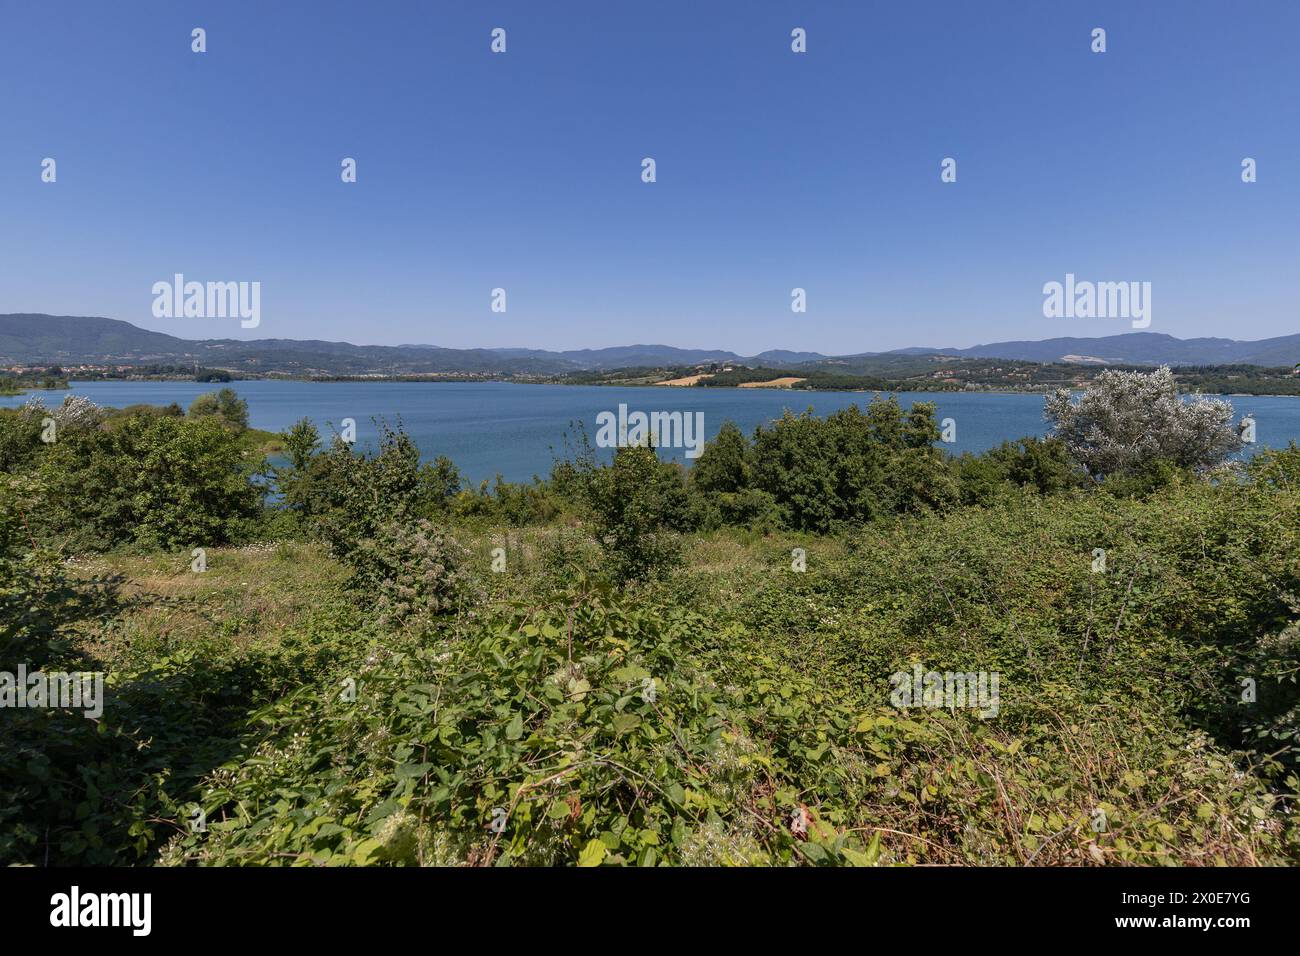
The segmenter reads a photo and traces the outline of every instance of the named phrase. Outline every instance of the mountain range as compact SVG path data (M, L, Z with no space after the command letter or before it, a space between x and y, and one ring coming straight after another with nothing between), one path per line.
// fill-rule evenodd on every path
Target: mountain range
M770 350L749 357L725 350L684 349L661 345L638 345L562 351L517 348L455 349L429 345L376 346L316 340L262 339L248 341L229 339L192 340L143 329L117 319L18 313L0 315L0 365L146 364L196 365L248 374L329 375L429 374L550 375L615 368L689 366L716 361L785 369L846 368L906 357L926 356L1128 365L1225 365L1291 366L1300 361L1300 334L1250 341L1216 338L1179 339L1162 333L1138 332L1093 338L1062 337L1036 341L997 342L965 348L913 348L835 356L807 351Z

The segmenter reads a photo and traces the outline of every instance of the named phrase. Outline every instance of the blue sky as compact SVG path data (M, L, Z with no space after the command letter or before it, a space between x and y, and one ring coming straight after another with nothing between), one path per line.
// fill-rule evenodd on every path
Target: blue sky
M750 352L779 347L838 353L1130 331L1124 319L1044 319L1042 285L1072 272L1083 280L1152 282L1152 332L1249 338L1294 333L1300 268L1300 5L1292 2L727 2L238 2L2 3L0 29L0 311L104 315L189 338L314 338L364 343L573 348L649 342ZM243 331L235 319L154 319L151 286L181 271L188 279L261 281L261 326ZM507 29L508 53L490 53L490 30ZM790 29L807 29L808 53L790 52ZM358 160L358 183L340 182L342 157ZM1258 160L1258 183L1241 183L1241 158ZM190 52L192 27L207 29L208 53ZM958 160L958 182L940 183L942 158ZM807 289L808 312L790 312L791 288ZM507 289L507 313L489 311L492 288ZM58 182L40 182L42 158L57 159ZM1090 31L1107 29L1107 53L1090 52ZM658 182L640 182L644 156L656 158Z

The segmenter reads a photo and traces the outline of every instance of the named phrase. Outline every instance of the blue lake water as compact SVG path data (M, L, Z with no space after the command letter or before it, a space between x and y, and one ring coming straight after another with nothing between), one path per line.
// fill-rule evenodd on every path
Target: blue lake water
M357 421L358 447L372 447L377 431L372 419L384 418L394 425L399 419L427 458L447 454L474 483L499 474L508 481L524 481L549 472L555 453L562 452L564 435L580 420L594 445L597 415L625 403L630 411L703 412L705 437L712 438L728 418L748 433L789 409L800 413L811 406L819 416L872 399L869 392L811 392L768 389L573 386L500 383L320 382L257 380L230 383L230 387L248 401L252 426L278 432L304 417L312 419L326 437L346 417ZM915 401L934 401L940 419L951 417L956 423L956 443L941 446L954 453L982 451L1007 439L1046 434L1042 395L994 393L903 393L897 395L904 407ZM196 396L223 386L188 382L80 382L68 390L102 405L119 407L139 403L188 405ZM1238 415L1252 414L1257 423L1258 446L1281 446L1300 438L1300 398L1264 396L1229 397ZM34 392L53 406L68 392ZM0 406L19 406L27 396L0 397ZM662 449L662 455L686 462L682 450Z

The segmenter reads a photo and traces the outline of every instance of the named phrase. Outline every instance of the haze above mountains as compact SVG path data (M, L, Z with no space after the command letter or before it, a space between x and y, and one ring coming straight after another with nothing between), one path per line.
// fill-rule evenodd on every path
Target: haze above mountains
M559 375L571 372L635 367L689 366L710 361L789 369L851 367L876 358L931 355L1047 362L1075 362L1142 365L1225 365L1291 366L1300 361L1300 334L1250 341L1215 338L1180 339L1161 333L1139 332L1092 338L1064 337L1035 341L997 342L965 348L914 348L840 356L776 349L745 357L726 350L681 349L657 344L560 351L516 348L452 349L429 345L373 346L313 340L270 339L252 340L215 339L193 340L142 329L120 319L24 314L0 314L0 365L143 364L197 365L255 374L328 375L475 373L498 375Z

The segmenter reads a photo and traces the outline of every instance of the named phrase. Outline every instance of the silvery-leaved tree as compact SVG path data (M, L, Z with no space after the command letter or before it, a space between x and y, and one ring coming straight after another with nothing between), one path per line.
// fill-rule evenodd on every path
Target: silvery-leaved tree
M1069 389L1061 389L1046 398L1044 414L1074 459L1096 478L1136 474L1160 462L1200 471L1215 467L1243 445L1232 424L1233 408L1228 402L1199 395L1180 399L1174 377L1168 366L1149 373L1112 370L1102 371L1077 401Z
M102 408L83 396L67 395L64 399L62 405L50 410L39 396L31 396L19 410L24 418L34 420L49 416L56 422L59 430L84 429L95 428L102 422L104 415Z

